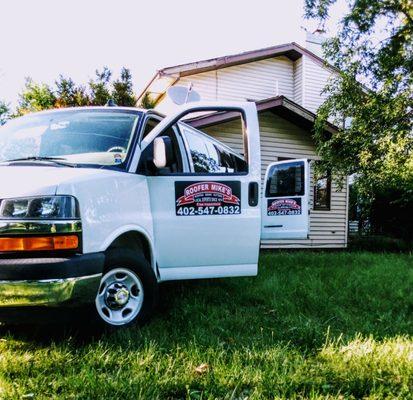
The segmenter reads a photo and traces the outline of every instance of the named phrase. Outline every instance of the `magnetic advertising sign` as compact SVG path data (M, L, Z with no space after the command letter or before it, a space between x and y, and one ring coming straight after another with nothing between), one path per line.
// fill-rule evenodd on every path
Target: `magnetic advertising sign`
M241 186L239 181L177 181L175 185L176 216L227 215L241 214Z
M268 199L267 206L267 216L281 216L298 215L302 215L302 208L301 197L295 198L273 199Z

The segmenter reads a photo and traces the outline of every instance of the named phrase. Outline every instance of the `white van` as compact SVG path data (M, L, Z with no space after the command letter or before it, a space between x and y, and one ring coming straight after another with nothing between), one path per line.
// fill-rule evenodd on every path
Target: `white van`
M0 308L74 306L95 302L97 316L109 326L123 326L146 320L155 306L158 283L162 281L256 275L260 238L305 238L308 234L308 160L296 160L273 163L268 167L262 189L259 125L255 103L194 103L182 106L172 115L164 117L153 111L118 107L95 107L54 110L31 114L11 121L0 129ZM241 117L244 151L237 152L190 125L189 114L233 112Z

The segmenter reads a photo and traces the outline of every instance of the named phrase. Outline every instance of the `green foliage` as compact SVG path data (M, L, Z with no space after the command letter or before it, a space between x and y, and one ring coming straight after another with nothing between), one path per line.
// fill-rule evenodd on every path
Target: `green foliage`
M111 97L109 86L110 81L112 74L108 67L104 67L102 71L96 70L95 73L95 80L90 80L89 85L90 90L91 94L91 104L97 106L101 105L105 105Z
M413 371L413 326L412 255L330 252L274 252L261 255L259 277L167 283L161 287L159 310L154 319L144 328L131 328L115 334L92 338L88 337L93 326L89 319L80 320L76 311L77 330L54 329L50 326L13 328L0 340L0 385L2 399L32 398L47 399L51 398L194 399L395 399L412 399Z
M140 104L139 102L139 107L145 109L151 109L155 108L156 104L156 101L151 99L151 98L148 92L146 93L145 93L141 100Z
M121 72L120 79L114 81L112 85L113 86L112 95L113 99L117 105L128 106L132 107L136 106L136 102L137 100L134 94L133 89L132 77L130 71L126 68L122 68Z
M406 241L406 240L385 235L381 234L381 235L368 234L370 235L354 235L349 238L349 251L367 251L379 253L413 253L413 242Z
M348 0L349 12L342 20L337 36L326 43L324 47L326 57L338 70L338 76L332 79L326 89L327 99L318 111L315 133L318 150L324 160L324 165L337 174L346 175L356 173L359 192L365 203L371 205L386 193L398 194L389 204L394 210L403 203L413 203L413 9L412 0ZM306 16L312 18L318 18L322 21L327 18L329 9L337 0L306 0ZM336 134L330 135L325 133L324 128L327 119L341 128ZM378 41L379 31L385 25L385 38ZM343 128L344 118L347 122Z
M9 105L2 101L0 101L0 126L6 122L10 115L10 110Z
M78 87L71 78L66 78L60 74L59 79L55 81L56 89L56 98L55 107L59 108L70 107L85 106L91 103L90 97L86 92L86 88L80 85Z
M408 242L413 246L413 195L407 196L405 188L395 187L381 187L376 189L375 194L370 206L369 220L375 233L390 235L396 238L400 238Z
M19 96L19 100L17 110L17 115L23 115L32 112L44 110L54 108L56 100L56 97L52 89L48 85L44 84L38 84L34 82L30 78L26 78L25 87L22 92Z
M344 17L337 36L326 43L325 48L326 57L340 71L338 77L332 80L326 89L329 98L319 110L316 131L316 137L320 152L333 168L347 174L355 172L360 173L369 180L380 181L411 179L413 142L412 132L413 126L412 110L413 92L413 8L410 0L387 0L381 1L353 0L349 1L350 13ZM325 19L334 0L306 0L307 16ZM337 126L342 127L344 117L350 119L352 123L333 135L326 135L323 129L326 120L330 118ZM385 21L388 37L381 41L376 40L379 25ZM362 81L366 87L361 86L358 81Z
M118 106L130 106L132 107L136 105L136 97L133 91L132 75L127 68L122 68L120 78L112 82L112 73L109 68L105 67L100 71L96 70L94 79L90 80L87 86L79 85L74 82L72 78L60 75L54 83L54 86L36 83L32 79L27 78L24 90L19 96L19 103L15 115L16 116L22 115L31 112L54 108L72 107L97 105L105 105L109 99L113 99ZM8 109L4 103L0 103L0 118L5 117Z
M383 235L404 241L407 247L413 248L413 214L411 211L413 208L412 179L399 180L399 182L393 182L390 176L387 182L367 182L363 179L356 180L355 184L351 185L349 200L349 220L358 221L361 228L360 233L370 235Z

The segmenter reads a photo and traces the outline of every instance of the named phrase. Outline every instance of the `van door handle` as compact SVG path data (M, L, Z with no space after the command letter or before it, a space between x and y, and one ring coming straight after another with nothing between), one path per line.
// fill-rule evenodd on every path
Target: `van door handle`
M258 183L256 182L250 182L249 185L249 189L248 193L249 193L248 199L249 203L249 206L254 207L258 205L259 187Z

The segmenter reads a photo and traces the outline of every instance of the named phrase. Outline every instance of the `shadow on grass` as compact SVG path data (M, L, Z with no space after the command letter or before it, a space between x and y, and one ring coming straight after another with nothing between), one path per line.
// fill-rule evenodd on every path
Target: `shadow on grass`
M7 315L6 322L0 325L0 337L9 337L26 342L31 342L40 346L48 346L53 343L57 344L61 343L65 343L69 340L73 343L80 345L85 345L100 339L103 333L99 326L91 318L93 310L88 308L81 308L72 310L62 309L51 310L45 309L18 310L13 312L13 316Z
M69 314L57 308L54 315L43 315L43 323L0 328L0 393L12 399L32 394L41 398L111 398L115 395L124 399L147 398L165 398L169 399L244 398L264 399L269 398L410 398L413 388L411 356L413 352L413 256L361 253L325 253L296 252L292 253L266 253L261 256L259 277L167 283L161 285L159 306L150 323L141 328L128 328L113 334L103 334L86 309Z

